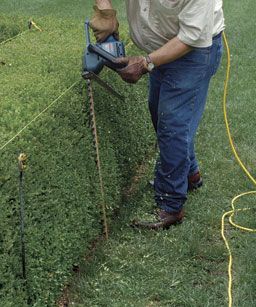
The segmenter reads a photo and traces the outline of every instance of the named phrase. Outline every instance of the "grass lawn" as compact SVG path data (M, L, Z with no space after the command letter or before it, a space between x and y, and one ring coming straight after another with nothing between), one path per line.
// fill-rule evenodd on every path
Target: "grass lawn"
M79 272L74 275L68 293L69 300L72 306L146 306L227 306L227 273L228 257L220 232L221 215L229 209L232 196L254 188L234 160L227 140L222 111L222 97L226 63L225 54L219 72L212 81L206 111L197 136L197 150L205 185L200 191L190 194L186 207L186 218L183 224L164 232L135 231L128 226L132 218L149 213L153 205L153 192L146 182L153 176L154 157L145 158L133 183L127 183L122 194L116 187L123 178L122 165L135 165L134 152L143 157L143 149L140 145L146 137L151 138L146 144L152 143L153 133L146 107L147 79L132 87L125 85L114 75L109 76L128 97L126 104L116 108L114 103L104 104L109 99L108 94L102 97L98 88L95 99L98 106L99 127L102 144L103 167L107 190L111 191L108 198L115 208L118 204L120 211L111 224L111 234L109 242L100 242L95 250L80 267ZM40 183L28 175L28 179L35 191L29 191L30 209L36 213L34 206L41 206L44 216L27 216L34 227L29 228L28 237L38 239L36 247L30 245L29 255L34 251L42 268L40 272L32 262L33 292L38 293L41 286L39 282L44 269L55 268L43 280L47 291L35 306L51 305L53 300L52 293L57 293L61 284L67 283L67 275L62 272L63 267L72 267L72 259L63 257L74 249L80 249L84 239L85 250L91 240L98 235L97 216L90 211L95 205L90 198L95 188L95 174L90 134L85 136L83 123L80 116L85 92L79 84L56 109L29 130L3 153L1 164L0 187L5 194L6 181L12 183L12 193L16 193L15 183L16 165L14 160L20 149L31 148L31 168L37 171ZM49 0L18 1L12 0L1 0L0 13L10 26L2 29L6 39L26 28L26 22L31 16L42 29L42 33L34 30L5 45L0 46L0 59L5 65L0 64L0 111L0 135L1 145L6 141L70 85L80 78L81 55L84 45L83 22L86 16L91 14L93 1ZM230 43L232 67L228 101L228 110L231 128L238 151L253 175L256 176L256 137L254 125L256 114L254 95L256 84L254 64L256 56L255 41L255 0L236 2L228 0L224 4L227 29L226 33ZM234 280L233 289L234 307L256 306L256 270L255 235L238 231L227 224L226 233L234 255L233 276ZM4 249L13 257L13 249L17 249L18 231L8 242L0 235L4 248L0 250L0 271L9 265ZM122 37L128 42L124 1L114 0L114 5L118 10ZM255 210L236 215L236 221L245 226L256 228ZM12 227L19 227L11 220L4 221L5 216L1 209L0 226L6 236L13 232ZM88 209L70 214L73 209L69 204L83 204L84 200L81 195L89 198ZM15 273L10 283L14 289L8 297L8 306L14 306L17 285ZM72 234L69 245L57 226L70 220L67 231ZM255 207L255 197L250 196L239 201L237 207L249 206ZM47 242L47 230L55 236L55 241L63 245L62 249ZM59 217L52 208L61 202L65 205L65 210L59 210ZM86 212L85 229L75 222ZM116 142L123 138L129 141L121 149ZM59 178L66 179L63 183L65 190L58 190ZM133 121L139 122L139 133L134 133ZM56 265L56 258L49 257L56 252L62 261ZM42 239L50 250L40 251ZM10 206L17 201L4 194ZM82 239L77 237L78 225L83 234ZM128 51L129 55L137 51L133 46ZM3 278L9 278L10 272L6 270ZM11 264L18 265L17 255ZM86 149L86 162L81 154ZM0 285L1 294L5 295L2 284ZM17 220L17 216L12 212L10 216ZM54 218L54 226L47 223ZM126 118L126 114L133 114L131 118ZM116 129L112 122L120 124ZM114 116L109 118L109 109ZM116 157L120 164L114 163ZM124 121L118 122L120 116ZM50 266L45 264L46 258ZM132 113L134 107L137 111Z

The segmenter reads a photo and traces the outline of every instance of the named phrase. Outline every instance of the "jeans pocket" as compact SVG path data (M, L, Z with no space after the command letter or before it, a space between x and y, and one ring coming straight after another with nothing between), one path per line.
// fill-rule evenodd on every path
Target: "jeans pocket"
M208 65L209 63L210 55L211 51L211 47L206 47L204 48L195 48L190 52L186 54L183 58L183 60L191 63L204 65Z
M221 42L217 47L216 53L215 60L213 64L213 68L212 75L215 75L220 65L223 52L223 45Z

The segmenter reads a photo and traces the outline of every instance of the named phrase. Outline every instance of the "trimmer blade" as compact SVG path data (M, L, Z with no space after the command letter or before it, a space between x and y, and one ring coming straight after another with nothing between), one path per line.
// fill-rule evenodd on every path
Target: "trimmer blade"
M105 88L108 92L115 96L119 99L123 101L125 98L124 96L120 94L115 90L114 90L112 86L109 85L106 81L102 80L99 76L92 72L83 72L82 77L85 79L95 80L98 84Z

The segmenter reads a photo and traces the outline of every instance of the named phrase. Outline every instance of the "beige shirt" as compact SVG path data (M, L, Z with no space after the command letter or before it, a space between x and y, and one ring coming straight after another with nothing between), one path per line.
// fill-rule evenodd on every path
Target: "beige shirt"
M131 37L135 44L141 49L149 53L161 47L171 39L176 36L184 43L193 47L207 47L212 45L212 37L220 33L224 28L224 20L222 6L222 0L126 0L127 14L130 30Z

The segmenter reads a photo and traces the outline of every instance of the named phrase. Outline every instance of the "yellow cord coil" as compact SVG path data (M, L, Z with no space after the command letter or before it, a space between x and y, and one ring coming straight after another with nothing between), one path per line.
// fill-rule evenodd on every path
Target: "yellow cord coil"
M233 198L232 203L232 210L224 213L222 217L221 228L221 234L227 248L229 256L228 274L229 278L228 287L228 301L229 307L232 307L232 283L233 279L232 274L232 270L233 258L230 246L227 239L225 235L225 220L228 216L230 224L239 229L244 231L251 232L256 232L256 229L248 228L235 223L233 220L233 217L236 212L251 210L253 208L249 208L235 209L235 202L240 198L252 194L256 194L256 191L250 191L241 194ZM223 102L223 106L224 118L227 132L230 145L233 153L238 163L242 169L255 186L256 184L256 180L251 174L241 160L236 150L232 136L230 130L227 114L227 102L228 84L230 77L230 51L227 39L224 32L223 37L227 53L227 67L225 83L224 88Z

